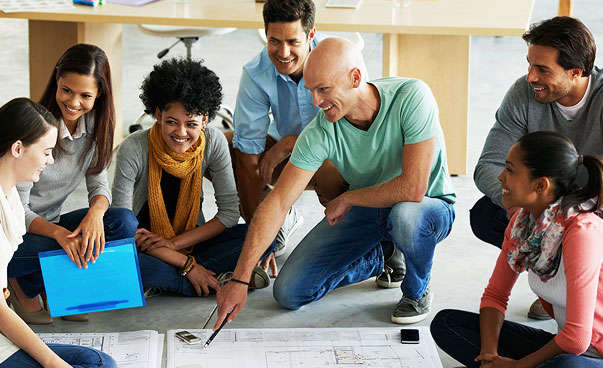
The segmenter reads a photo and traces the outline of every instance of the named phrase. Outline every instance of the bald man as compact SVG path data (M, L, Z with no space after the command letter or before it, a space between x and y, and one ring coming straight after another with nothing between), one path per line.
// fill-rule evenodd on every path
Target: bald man
M414 323L427 317L431 302L429 283L434 247L449 234L455 215L453 205L456 198L447 169L444 140L438 117L438 108L429 87L418 79L384 78L369 82L365 81L366 69L360 51L348 41L331 37L321 42L310 55L304 67L305 87L311 91L314 104L321 109L316 117L300 134L290 159L271 194L260 205L253 219L232 279L218 293L218 327L231 309L230 320L236 317L245 304L247 292L246 284L257 261L274 238L287 212L325 160L330 160L350 185L350 189L329 202L325 210L325 218L314 227L291 254L276 280L273 291L276 302L289 309L295 309L319 299L335 288L359 282L381 273L384 256L380 241L391 241L406 259L406 275L401 284L403 296L393 311L391 319L396 323Z

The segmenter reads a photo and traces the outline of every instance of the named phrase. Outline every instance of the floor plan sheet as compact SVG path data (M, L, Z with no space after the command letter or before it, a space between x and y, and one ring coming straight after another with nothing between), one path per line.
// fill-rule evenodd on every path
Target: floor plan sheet
M442 368L435 345L427 327L418 327L420 335L420 344L401 344L400 339L400 328L325 328L277 329L230 329L221 331L208 348L203 348L203 344L211 334L212 330L187 330L201 338L202 343L194 345L189 345L178 340L174 335L178 330L167 331L167 368L212 368L217 367L248 368L314 368L318 367L349 368L369 367L374 368Z
M112 333L39 333L38 336L46 343L67 344L84 346L96 349L104 352L112 356L116 361L119 368L161 368L161 361L163 350L163 345L164 335L159 334L155 331L147 330L139 331Z

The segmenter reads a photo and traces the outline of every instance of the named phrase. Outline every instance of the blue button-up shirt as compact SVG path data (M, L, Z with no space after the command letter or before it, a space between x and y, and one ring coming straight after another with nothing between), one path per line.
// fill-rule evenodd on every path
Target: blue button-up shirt
M298 136L305 127L318 113L319 107L313 106L311 92L304 87L304 77L297 83L292 80L290 76L279 73L268 56L266 46L260 53L244 66L238 92L234 116L234 130L233 147L247 154L258 154L264 152L266 136L270 135L277 140L290 135ZM315 47L324 37L317 34L312 42L311 48ZM273 119L272 123L269 116L272 111Z

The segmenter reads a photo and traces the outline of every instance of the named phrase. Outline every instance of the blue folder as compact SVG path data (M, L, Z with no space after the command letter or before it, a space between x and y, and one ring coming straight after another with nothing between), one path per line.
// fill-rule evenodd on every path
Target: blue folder
M145 302L135 242L133 238L128 238L114 241L106 242L104 251L94 263L88 262L88 269L78 268L76 264L71 261L63 249L38 253L51 316L55 317L85 313L144 306Z

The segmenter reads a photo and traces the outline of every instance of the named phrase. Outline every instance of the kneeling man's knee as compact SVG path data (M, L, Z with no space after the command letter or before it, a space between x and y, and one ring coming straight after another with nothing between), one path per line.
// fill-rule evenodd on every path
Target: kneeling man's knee
M402 236L408 236L422 223L421 219L423 214L421 210L421 202L400 202L393 206L390 215L392 229L395 233L399 232L405 234L399 234Z
M273 296L276 301L283 307L292 310L296 310L300 308L303 304L299 303L299 297L295 291L297 289L288 283L287 283L286 279L279 275L275 280L273 288Z

